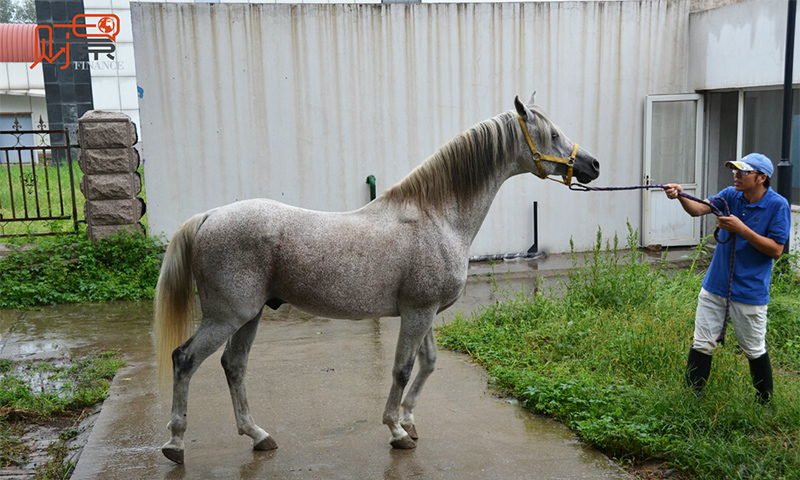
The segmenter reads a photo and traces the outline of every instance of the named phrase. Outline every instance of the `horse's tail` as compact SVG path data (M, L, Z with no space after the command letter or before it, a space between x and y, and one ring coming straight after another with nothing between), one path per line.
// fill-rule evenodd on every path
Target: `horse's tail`
M198 230L207 217L207 214L199 214L190 218L178 228L167 248L156 287L154 307L155 314L156 361L160 386L166 386L172 377L172 362L171 355L174 350L188 339L191 333L194 301L194 280L191 265L193 240Z

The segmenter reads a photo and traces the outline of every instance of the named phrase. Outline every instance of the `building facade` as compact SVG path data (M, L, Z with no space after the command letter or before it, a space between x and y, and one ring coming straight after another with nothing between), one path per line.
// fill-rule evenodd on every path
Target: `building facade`
M74 79L89 71L92 108L125 111L141 128L150 232L170 234L190 214L243 198L268 197L315 210L353 210L369 201L366 177L374 174L380 191L392 185L460 131L512 107L515 94L525 99L535 89L538 102L571 138L595 154L602 166L597 184L615 186L680 182L695 196L710 196L731 182L723 162L757 150L779 161L782 86L787 12L786 3L773 0L617 1L491 3L424 2L384 4L373 2L133 3L123 0L83 0L84 14L114 13L120 20L114 59L71 64ZM552 253L591 248L597 232L626 234L628 224L640 231L643 245L693 245L710 232L713 220L692 220L659 192L577 193L550 182L518 177L504 185L473 247L473 255L527 251L537 229L540 249ZM800 143L794 142L792 204L800 204ZM13 106L5 95L0 111L41 110L41 96L28 107ZM533 225L533 202L539 206L538 224ZM800 100L795 96L793 116L800 115ZM800 122L794 121L794 137L800 137ZM795 68L794 83L800 85L800 69Z

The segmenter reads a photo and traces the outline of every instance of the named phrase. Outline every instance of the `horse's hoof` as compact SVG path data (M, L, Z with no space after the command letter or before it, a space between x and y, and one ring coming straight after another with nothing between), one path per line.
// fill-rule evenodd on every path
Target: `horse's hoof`
M419 438L416 428L414 424L404 425L401 424L402 428L407 432L411 439L416 440Z
M170 445L166 445L161 449L164 456L177 464L184 464L184 450Z
M268 436L254 445L252 450L260 451L264 451L273 450L278 448L278 446L274 439L270 436Z
M409 436L405 436L397 440L392 440L390 443L393 448L398 449L412 449L417 446L416 442Z

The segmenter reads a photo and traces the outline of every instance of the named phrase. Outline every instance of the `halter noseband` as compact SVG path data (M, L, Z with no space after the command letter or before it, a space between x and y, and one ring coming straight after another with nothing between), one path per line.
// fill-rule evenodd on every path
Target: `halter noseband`
M518 112L517 115L518 119L539 171L538 176L543 179L548 179L570 186L573 174L574 161L576 157L579 146L575 143L571 154L569 158L563 158L539 153L534 144L524 120ZM542 164L542 160L566 164L568 167L568 173L560 180L549 178L545 172Z

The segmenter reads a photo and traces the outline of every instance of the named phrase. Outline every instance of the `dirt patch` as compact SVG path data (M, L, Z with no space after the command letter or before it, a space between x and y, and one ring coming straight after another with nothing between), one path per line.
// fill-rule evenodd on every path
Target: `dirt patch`
M34 243L20 245L4 243L0 243L0 260L7 256L10 252L15 251L28 251L36 247Z
M54 446L66 453L64 458L59 465L75 465L88 441L93 426L101 410L101 405L96 405L85 410L76 417L57 417L40 424L30 423L24 427L24 432L21 438L25 445L26 450L25 459L18 459L18 465L0 468L0 480L26 480L34 478L39 469L54 459ZM10 419L14 423L18 422L27 423L25 418Z
M628 474L640 480L655 480L659 479L682 480L688 480L691 478L684 474L667 466L663 460L655 459L633 465L623 465Z

